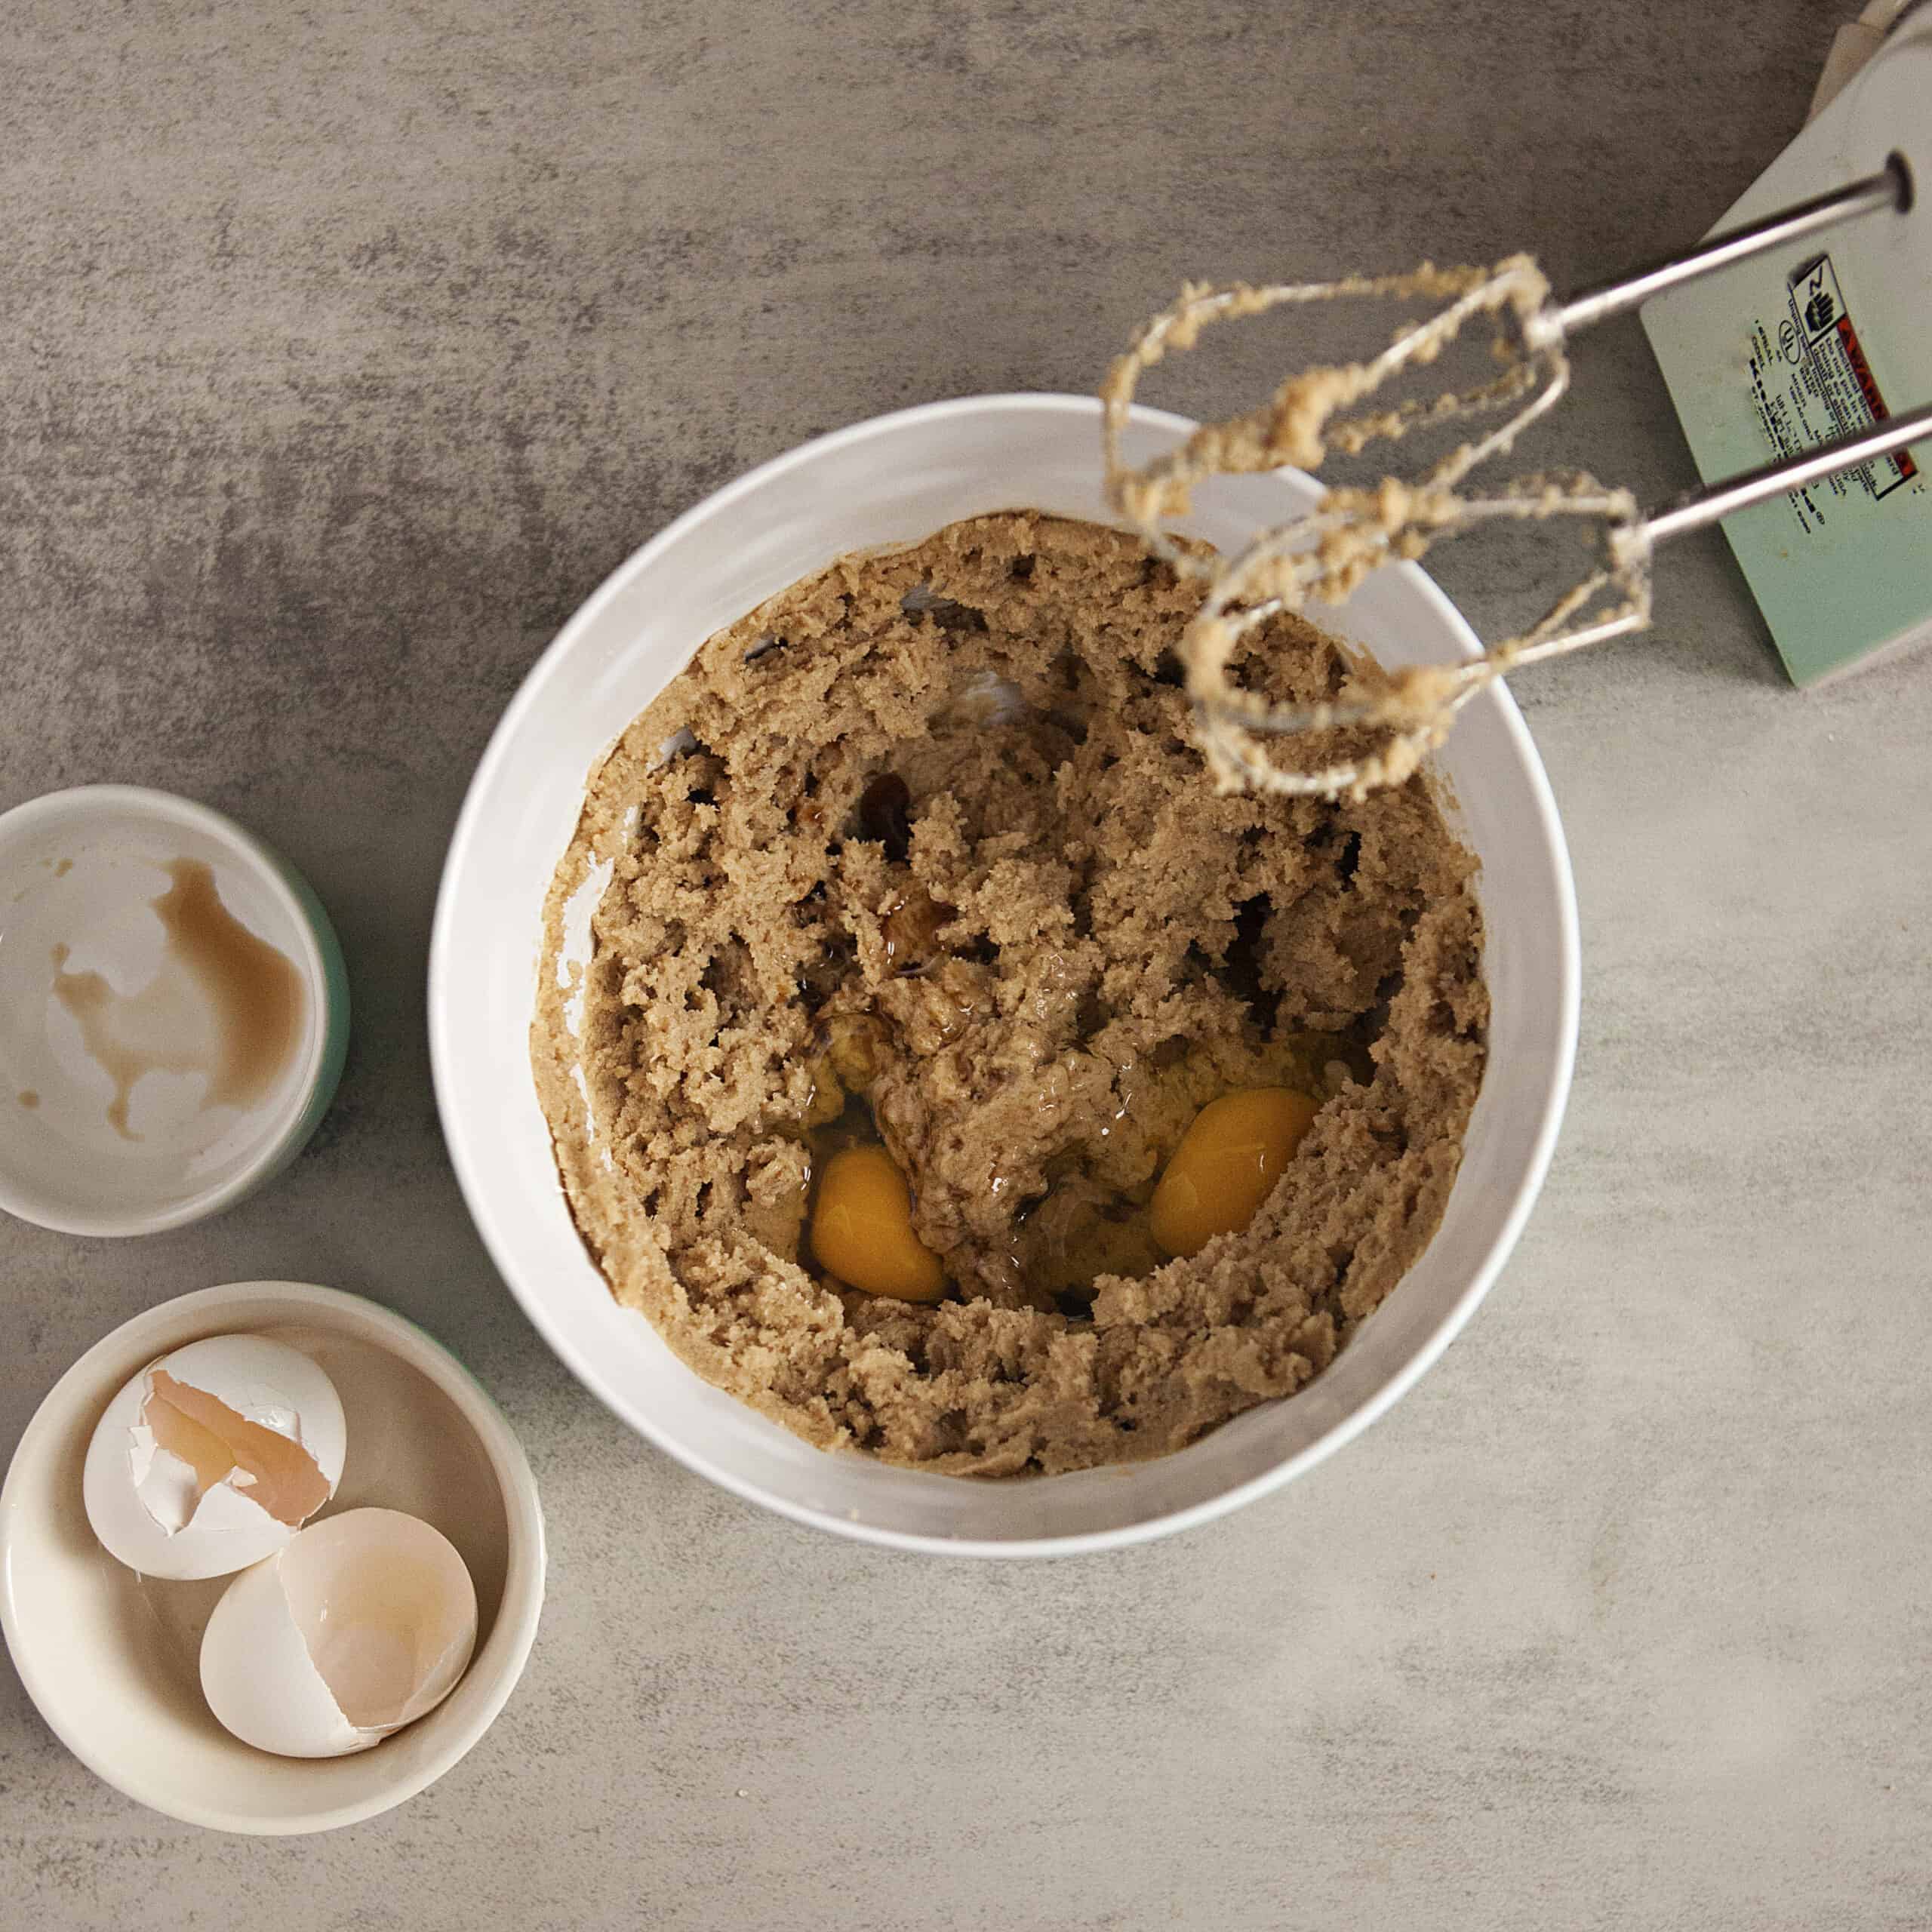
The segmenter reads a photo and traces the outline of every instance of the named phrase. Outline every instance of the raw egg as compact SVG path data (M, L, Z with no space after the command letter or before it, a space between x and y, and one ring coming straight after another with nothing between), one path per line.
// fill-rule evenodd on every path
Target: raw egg
M1290 1089L1278 1087L1244 1090L1227 1094L1204 1106L1192 1122L1157 1183L1149 1207L1149 1227L1155 1242L1171 1257L1192 1257L1216 1235L1244 1227L1266 1198L1320 1107L1318 1101Z
M83 1471L83 1501L91 1527L109 1553L128 1567L156 1578L183 1580L217 1577L247 1567L283 1547L334 1493L344 1466L345 1429L343 1408L334 1385L318 1364L293 1348L257 1335L208 1337L160 1358L130 1381L106 1407L91 1441Z
M912 1227L911 1195L906 1182L884 1146L869 1145L845 1148L831 1157L820 1180L810 1231L813 1253L821 1266L846 1283L868 1294L919 1303L936 1303L945 1295L945 1279L940 1260L920 1241Z
M439 1532L420 1519L391 1509L351 1509L303 1530L281 1550L236 1578L219 1601L205 1630L199 1658L202 1689L214 1715L231 1733L257 1748L287 1757L327 1758L362 1751L430 1711L453 1690L469 1664L478 1631L475 1587L460 1555Z

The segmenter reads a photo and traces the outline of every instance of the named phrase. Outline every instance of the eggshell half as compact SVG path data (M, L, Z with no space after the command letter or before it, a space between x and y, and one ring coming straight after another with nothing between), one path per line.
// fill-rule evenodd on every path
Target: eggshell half
M130 1380L107 1405L91 1440L83 1472L83 1500L90 1524L111 1555L142 1574L171 1580L211 1577L243 1570L287 1545L298 1527L278 1521L234 1481L218 1482L199 1495L194 1469L158 1444L141 1417L156 1371L215 1398L241 1417L301 1445L316 1464L332 1495L340 1481L346 1454L346 1429L340 1399L325 1372L298 1350L262 1337L239 1334L206 1338L158 1358Z
M347 1511L306 1527L283 1550L235 1578L217 1606L204 1634L199 1666L203 1692L217 1719L243 1741L279 1755L309 1758L337 1756L367 1749L435 1707L459 1682L475 1647L478 1614L473 1583L459 1553L432 1526L401 1512L368 1507ZM363 1721L353 1721L342 1706L360 1700Z

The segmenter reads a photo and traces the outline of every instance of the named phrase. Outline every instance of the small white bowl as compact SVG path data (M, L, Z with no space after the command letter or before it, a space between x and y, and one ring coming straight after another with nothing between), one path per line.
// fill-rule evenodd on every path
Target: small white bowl
M262 1281L208 1287L144 1312L91 1349L57 1383L26 1428L0 1491L0 1626L27 1692L56 1734L96 1774L145 1805L188 1823L250 1835L291 1835L326 1830L383 1813L426 1787L469 1751L500 1711L523 1670L540 1618L546 1567L543 1521L534 1480L520 1444L491 1399L453 1355L405 1318L359 1297L306 1284ZM363 1754L323 1761L278 1758L245 1746L219 1725L203 1700L198 1668L201 1632L231 1578L171 1583L142 1577L109 1557L91 1532L82 1503L82 1463L97 1420L131 1377L162 1353L212 1334L265 1334L310 1354L330 1374L345 1404L348 1447L343 1483L322 1515L368 1504L395 1508L429 1521L457 1546L475 1583L479 1617L477 1651L457 1690L426 1717Z
M0 815L0 1209L65 1233L123 1237L177 1227L219 1212L266 1181L297 1154L323 1118L340 1075L348 1038L349 989L339 944L325 912L301 876L269 847L217 811L168 793L125 786L95 786L46 794ZM198 1074L150 1072L134 1085L128 1118L138 1139L118 1131L109 1118L115 1083L88 1053L78 1024L56 999L57 949L65 948L75 969L100 971L120 993L133 993L154 977L165 936L151 904L170 883L163 866L183 858L207 864L229 915L294 963L307 995L303 1038L268 1092L247 1107L201 1106L205 1084Z
M617 1306L579 1236L560 1189L528 1053L545 894L577 821L587 777L613 739L718 628L842 554L915 541L957 518L1020 506L1111 521L1100 492L1098 405L1086 397L1013 395L912 408L826 436L731 483L670 525L620 567L568 623L513 700L481 761L453 838L439 898L430 957L430 1037L438 1103L454 1163L482 1237L533 1321L577 1376L643 1435L721 1486L798 1521L891 1547L946 1553L1035 1555L1108 1549L1205 1521L1280 1485L1351 1438L1411 1387L1469 1317L1515 1241L1548 1164L1570 1079L1577 1023L1579 954L1571 872L1553 801L1520 714L1500 683L1470 702L1438 762L1459 806L1459 829L1480 857L1492 1016L1490 1062L1447 1214L1422 1258L1331 1368L1303 1393L1254 1408L1180 1452L1155 1461L1011 1483L964 1481L817 1451L693 1374L639 1314ZM1340 611L1314 614L1391 666L1457 660L1478 650L1471 629L1420 570L1409 564L1374 573ZM1180 528L1228 551L1315 501L1318 488L1306 475L1284 472L1216 481ZM1167 414L1139 409L1127 445L1138 463L1195 426Z

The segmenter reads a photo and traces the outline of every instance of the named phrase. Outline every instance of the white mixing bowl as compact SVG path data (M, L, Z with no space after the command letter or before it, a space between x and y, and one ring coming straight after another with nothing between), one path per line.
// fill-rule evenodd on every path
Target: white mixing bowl
M1253 1409L1182 1452L1149 1463L1006 1484L956 1479L818 1451L696 1377L639 1315L616 1305L577 1235L558 1181L528 1059L543 898L573 832L589 774L623 728L681 669L706 636L843 552L914 541L958 517L1021 506L1106 521L1100 489L1098 405L1071 395L975 398L911 409L823 437L729 485L672 524L623 565L569 621L512 701L480 763L451 843L439 897L430 961L429 1022L437 1098L454 1163L482 1238L536 1326L582 1381L648 1439L725 1488L798 1521L899 1549L989 1555L1065 1553L1122 1545L1209 1519L1286 1481L1356 1435L1414 1383L1455 1335L1494 1278L1526 1218L1553 1147L1573 1063L1580 978L1571 875L1553 801L1519 712L1499 685L1469 704L1439 761L1460 808L1460 830L1480 857L1492 1010L1490 1063L1445 1219L1420 1261L1327 1373L1301 1394ZM1315 614L1389 665L1454 660L1477 648L1468 625L1418 568L1406 565L1374 574L1340 611ZM1219 484L1183 528L1226 549L1309 502L1315 486L1296 474ZM1193 426L1163 412L1137 410L1128 451L1137 460Z

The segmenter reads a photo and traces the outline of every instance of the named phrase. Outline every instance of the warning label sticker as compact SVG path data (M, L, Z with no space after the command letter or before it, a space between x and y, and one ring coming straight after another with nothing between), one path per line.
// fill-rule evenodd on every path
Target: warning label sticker
M1818 257L1789 277L1785 314L1753 325L1749 370L1754 406L1767 439L1778 456L1795 454L1869 427L1890 414L1869 367L1829 253ZM1801 529L1819 531L1832 518L1879 502L1918 479L1919 469L1909 451L1902 451L1787 494Z

